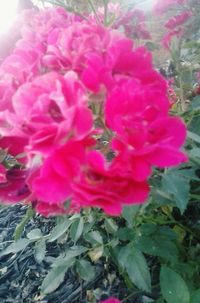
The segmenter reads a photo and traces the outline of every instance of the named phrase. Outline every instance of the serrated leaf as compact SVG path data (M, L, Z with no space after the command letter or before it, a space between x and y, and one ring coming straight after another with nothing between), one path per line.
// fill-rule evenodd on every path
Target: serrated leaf
M130 249L131 249L130 245L128 245L126 246L121 248L118 255L118 261L120 265L121 265L123 269L126 269L126 263L128 258L130 254Z
M59 238L68 230L70 226L73 222L74 221L69 221L67 220L63 222L56 225L51 232L49 239L48 237L48 242L52 242L58 239Z
M145 223L141 225L140 231L142 235L148 236L154 234L157 230L157 225L152 223Z
M166 260L171 262L175 262L178 258L178 250L175 244L175 243L160 235L155 234L155 236L141 236L136 239L136 244L137 248L141 250L142 252L152 256L156 256L161 257Z
M45 239L43 239L41 240L36 242L35 247L35 253L34 255L37 262L40 263L44 260L46 252L46 243Z
M64 261L66 261L66 262L70 259L74 258L84 253L88 250L86 247L82 246L74 246L72 247L65 252L66 254L66 256L58 257L54 262L52 265L54 267L61 266Z
M151 281L150 272L145 258L143 254L139 250L134 247L130 246L132 245L127 245L126 247L122 248L119 254L119 261L122 266L127 272L131 280L139 289L150 292L151 290Z
M187 131L187 137L192 140L198 143L200 143L200 136L193 132L189 131Z
M190 296L188 288L185 282L182 278L181 276L171 269L165 266L164 265L161 269L160 278L161 291L164 298L167 302L168 303L190 303Z
M151 291L151 279L149 269L145 258L143 254L138 250L134 248L132 248L131 253L128 258L127 261L126 269L129 276L133 283L140 289L146 291Z
M0 256L7 255L11 253L15 253L14 254L26 248L31 242L29 239L23 239L25 238L21 239L20 239L8 246L5 250L0 253Z
M105 227L107 232L111 234L115 234L117 232L118 228L117 224L114 222L115 221L109 218L106 218L105 221Z
M74 265L75 260L76 259L72 258L68 260L63 259L63 262L58 266L52 268L47 275L44 280L41 286L41 292L46 295L47 294L51 293L57 289L64 280L65 274L70 267Z
M42 233L40 229L36 228L38 229L34 229L30 231L27 235L27 239L28 238L31 240L36 240L41 238L42 237Z
M103 240L101 235L99 231L93 231L89 232L89 233L85 235L85 240L86 240L91 243L94 244L98 244L98 245L103 243Z
M117 235L117 237L121 240L125 241L129 240L133 240L135 238L135 234L133 229L132 228L122 227L124 228L119 228L116 235Z
M77 272L82 279L86 281L92 281L90 280L94 279L95 275L95 271L94 266L92 266L90 262L85 260L78 260L76 264L76 268Z
M173 172L163 175L162 182L162 190L172 195L174 202L176 205L180 210L180 211L182 215L185 210L189 199L189 194L190 188L189 179L184 177L181 174Z
M70 231L70 235L74 243L76 243L82 234L83 233L83 229L84 225L83 219L81 216L80 219L75 221L75 222L72 223Z
M140 205L133 205L131 206L125 206L123 209L122 217L126 220L129 226L132 226L133 224L133 220L136 214L137 214L140 207Z

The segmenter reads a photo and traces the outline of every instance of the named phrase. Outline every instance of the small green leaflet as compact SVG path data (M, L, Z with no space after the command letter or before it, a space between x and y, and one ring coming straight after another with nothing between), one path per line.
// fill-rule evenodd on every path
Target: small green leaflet
M168 303L190 303L190 296L188 288L185 282L182 278L181 276L171 269L165 266L164 265L161 269L160 278L161 291L164 298L167 302Z

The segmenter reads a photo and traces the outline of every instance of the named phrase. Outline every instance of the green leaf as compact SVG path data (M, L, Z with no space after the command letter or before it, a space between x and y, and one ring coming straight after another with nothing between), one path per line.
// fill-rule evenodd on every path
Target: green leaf
M89 232L89 233L85 235L85 240L91 243L92 244L103 244L103 240L101 235L99 231L93 231Z
M51 269L45 278L41 286L41 292L44 294L48 294L56 290L64 280L65 274L70 267L74 265L75 259L73 258L71 258L67 260L65 259L63 259L59 266L56 266Z
M27 235L27 239L28 238L31 240L37 240L41 238L42 237L42 233L40 229L36 228L38 229L34 229L30 231Z
M154 234L157 230L157 225L152 223L145 223L141 225L140 231L142 235L146 235L146 236Z
M131 253L128 258L127 261L126 269L129 276L133 283L140 289L147 291L151 291L151 279L149 269L145 258L141 252L135 248L132 248Z
M117 224L114 222L115 221L109 218L106 218L105 221L105 227L107 232L111 234L115 234L117 232L118 228Z
M173 172L169 172L163 175L162 182L162 190L172 195L175 205L180 209L181 215L185 211L189 198L189 194L190 188L189 179L185 177L177 172L171 171Z
M14 254L26 248L31 242L29 239L26 239L22 238L24 239L20 239L8 246L5 250L0 253L0 256L9 255L7 254L14 253Z
M191 303L199 303L200 301L200 289L197 290L192 293L191 299Z
M41 240L36 242L35 247L35 252L34 256L37 262L40 263L44 260L46 252L46 243L45 239L43 239Z
M136 215L137 214L140 207L140 205L133 205L131 206L125 206L123 209L122 217L126 220L129 226L132 227L133 225L133 220Z
M200 143L200 136L195 133L191 132L192 131L187 131L187 137L192 140L198 143Z
M174 241L178 238L175 232L170 228L166 226L159 227L154 224L148 223L146 223L141 225L140 231L135 239L135 243L136 247L142 251L142 252L153 256L157 256L162 258L165 260L172 262L176 262L178 258L178 250ZM155 226L157 227L155 230Z
M165 266L164 265L161 269L160 278L161 291L164 298L167 302L168 303L190 303L190 296L187 285L180 275L175 272L171 269Z
M121 265L123 269L126 269L126 265L128 257L129 257L130 253L131 246L129 245L126 246L121 248L118 255L118 261L120 265Z
M129 240L133 240L135 238L135 234L133 228L132 228L122 227L124 228L119 228L116 234L117 237L121 240L125 241Z
M188 123L188 131L190 132L187 132L188 136L188 139L190 139L194 141L195 142L199 143L199 139L198 137L200 136L198 136L200 129L200 117L198 113L196 114L194 114L191 118ZM196 136L197 134L197 138Z
M62 236L64 235L69 228L70 226L73 222L74 221L68 221L66 218L66 220L60 223L59 223L55 226L51 232L49 239L48 237L48 242L52 242L56 240Z
M191 108L194 110L199 110L200 108L200 96L197 96L193 98L191 102Z
M145 236L146 235L139 236L136 240L136 244L137 248L141 250L142 252L152 256L157 256L171 262L176 262L178 258L178 250L175 244L175 243L163 236L156 233L155 235Z
M194 157L200 158L200 148L199 148L195 147L197 148L192 148L189 152L190 155Z
M123 268L125 268L131 280L139 289L150 292L151 290L151 279L149 269L145 258L143 254L137 249L129 245L127 245L127 246L121 249L119 256L119 261Z
M80 219L75 221L75 222L72 223L70 231L70 235L74 243L76 243L82 234L83 233L83 229L84 225L83 219L81 216Z
M63 257L58 257L54 262L52 265L52 267L57 267L62 265L64 261L68 262L68 260L76 257L82 254L83 253L85 253L88 249L86 247L80 246L74 246L72 247L66 251L66 255L65 257L61 256Z
M85 260L80 260L76 262L76 268L77 272L82 279L86 281L92 281L90 280L94 279L95 275L95 271L94 266L92 266L90 262Z

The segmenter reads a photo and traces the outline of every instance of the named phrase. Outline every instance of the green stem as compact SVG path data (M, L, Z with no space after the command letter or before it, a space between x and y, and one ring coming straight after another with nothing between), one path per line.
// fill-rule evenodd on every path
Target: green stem
M184 113L186 110L186 104L184 95L184 91L182 77L182 71L180 59L181 55L181 49L182 41L180 41L178 47L178 56L177 56L178 58L176 66L177 66L177 71L179 76L178 77L179 86L180 90L180 97L181 109Z
M78 11L72 7L68 6L66 5L68 4L63 4L62 2L58 0L57 3L53 2L51 1L53 0L45 0L46 2L51 3L55 5L61 6L67 10L69 12L71 12L78 16L79 16L85 20L88 20L87 17L86 17Z
M15 241L19 239L20 238L25 226L33 216L34 215L34 211L31 206L29 206L25 214L25 215L21 221L17 226L15 229L13 236L13 237Z
M95 8L93 4L92 0L87 0L91 8L94 13L96 19L98 23L102 23L101 22L98 16Z
M106 27L107 23L108 9L108 0L103 0L104 6L104 24Z

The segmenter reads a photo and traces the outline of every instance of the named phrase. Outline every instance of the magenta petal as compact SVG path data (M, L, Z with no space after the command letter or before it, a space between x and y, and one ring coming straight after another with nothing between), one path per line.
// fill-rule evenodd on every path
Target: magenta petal
M106 300L100 302L102 303L120 303L122 302L117 299L112 297Z
M50 172L51 171L45 171L46 167L45 165L44 165L40 176L34 179L34 180L31 185L34 192L37 198L44 201L44 202L48 202L49 204L53 204L59 202L64 202L69 196L71 192L70 187L67 180L59 175L54 171Z
M143 181L144 181L150 176L151 172L151 168L150 164L146 161L145 157L143 158L139 158L139 157L137 158L133 158L131 162L131 165L133 173L133 179L140 182Z
M154 153L150 154L149 153L148 160L154 165L163 168L171 166L175 166L183 163L188 161L188 157L182 152L170 146L162 146L157 148L156 148Z
M124 203L127 204L143 203L147 200L149 193L150 189L148 183L146 182L134 182L133 181L132 186L126 194L126 195L123 200Z
M1 163L0 166L0 183L5 183L7 181L6 176L6 169Z

